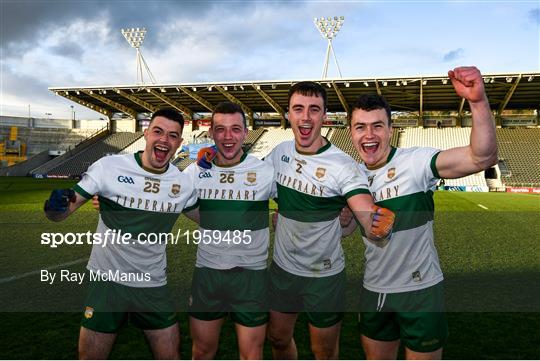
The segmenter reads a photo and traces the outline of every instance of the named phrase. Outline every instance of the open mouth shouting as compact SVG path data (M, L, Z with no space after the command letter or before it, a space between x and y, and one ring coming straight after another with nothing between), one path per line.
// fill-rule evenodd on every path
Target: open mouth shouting
M379 148L379 142L365 142L361 144L361 147L364 152L368 154L372 154L376 153Z
M170 149L169 147L162 145L155 145L153 149L154 155L157 161L161 163L168 161L167 157L169 153Z
M309 137L311 134L313 127L314 126L307 124L303 124L305 125L299 125L299 131L303 138L304 137Z

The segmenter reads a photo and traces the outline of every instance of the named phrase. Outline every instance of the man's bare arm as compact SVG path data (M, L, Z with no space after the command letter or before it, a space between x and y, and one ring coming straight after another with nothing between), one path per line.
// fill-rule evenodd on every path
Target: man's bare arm
M484 170L497 163L498 159L497 154L497 146L494 120L491 111L487 97L485 93L483 79L479 70L475 67L460 67L448 72L448 74L457 94L468 101L471 109L472 117L472 127L470 139L470 143L468 146L449 149L441 152L437 158L436 163L436 167L440 177L449 179L463 177Z

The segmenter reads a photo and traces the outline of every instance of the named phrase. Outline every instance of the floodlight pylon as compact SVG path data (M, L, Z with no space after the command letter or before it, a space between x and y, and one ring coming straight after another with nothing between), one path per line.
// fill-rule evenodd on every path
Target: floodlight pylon
M152 84L156 84L156 81L149 67L144 58L140 49L145 38L147 30L143 27L144 28L131 28L121 29L122 34L131 47L135 48L137 53L136 56L136 66L137 82L140 86L144 84L144 78L143 65Z
M322 77L323 79L327 78L329 58L332 53L340 78L342 75L334 49L332 43L333 38L335 37L341 28L344 22L344 16L335 16L333 17L326 17L314 18L314 23L316 27L319 31L322 37L327 40L327 47L325 59L323 67Z

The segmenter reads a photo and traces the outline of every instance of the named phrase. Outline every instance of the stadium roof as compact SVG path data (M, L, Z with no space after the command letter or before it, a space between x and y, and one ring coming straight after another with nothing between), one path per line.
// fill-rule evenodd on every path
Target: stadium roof
M136 117L137 113L153 112L161 106L173 106L191 118L194 113L209 113L217 103L228 100L240 104L249 118L255 112L284 114L287 110L287 93L290 86L301 80L283 80L281 81L252 81L158 84L72 87L54 87L48 88L56 94L111 117L113 113L121 112ZM360 94L376 92L386 97L394 111L455 111L461 114L469 110L468 104L456 95L447 75L441 76L429 76L374 78L339 78L314 80L326 87L328 94L328 112L347 112L349 106ZM492 108L500 114L504 109L540 109L540 73L536 72L522 73L494 74L483 75L487 94Z

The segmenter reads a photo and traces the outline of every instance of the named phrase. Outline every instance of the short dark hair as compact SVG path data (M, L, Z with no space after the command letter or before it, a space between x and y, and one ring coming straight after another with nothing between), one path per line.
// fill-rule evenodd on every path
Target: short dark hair
M352 104L349 116L349 122L352 118L352 114L355 109L359 109L369 111L381 109L385 109L388 119L388 125L392 125L391 113L391 109L388 103L384 97L380 95L376 94L364 94L359 96L357 100Z
M216 114L232 114L239 113L243 116L242 117L244 128L247 128L247 126L245 114L243 110L238 104L229 101L225 101L217 104L214 109L212 113L211 120L211 127L213 127L213 122L215 113Z
M323 86L315 82L309 81L303 81L295 84L289 89L288 96L288 100L287 104L289 105L292 96L296 93L306 96L315 96L323 98L323 109L326 113L327 103L327 95L326 91Z
M152 116L150 120L150 125L154 119L159 116L164 117L172 121L179 123L181 128L181 132L183 132L184 123L184 119L181 113L175 109L170 107L164 107L166 108L161 108L152 114Z

